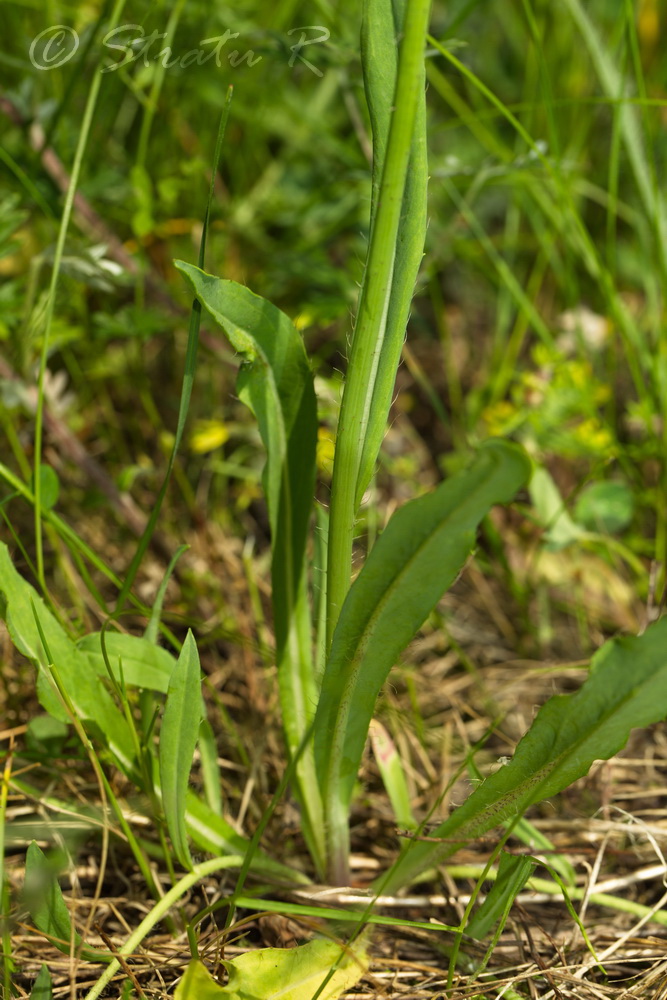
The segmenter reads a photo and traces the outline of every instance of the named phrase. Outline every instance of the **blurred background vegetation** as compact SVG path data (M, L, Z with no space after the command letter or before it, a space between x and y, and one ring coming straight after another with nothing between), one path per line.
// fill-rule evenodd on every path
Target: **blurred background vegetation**
M431 179L427 244L375 494L362 526L373 539L389 508L460 466L472 445L491 434L521 439L544 472L525 498L525 523L500 515L486 524L477 562L492 581L503 577L502 617L518 622L519 648L576 657L616 630L638 628L661 597L667 532L665 279L667 275L667 222L661 181L665 156L665 4L660 0L495 0L435 0L427 65ZM368 126L358 54L359 5L341 1L124 3L119 32L107 38L112 3L14 2L0 7L0 77L0 423L2 462L28 482L31 474L35 379L54 244L93 72L106 66L92 122L58 292L48 365L46 459L61 480L57 510L121 577L161 481L176 423L190 303L171 259L196 260L217 123L230 83L234 91L207 253L207 270L245 283L286 311L302 331L319 381L321 500L326 501L339 389L366 247L370 186ZM169 605L173 619L199 620L210 639L219 634L265 648L262 577L267 527L258 485L263 459L252 421L233 395L235 362L218 333L204 326L188 431L161 524L162 549L147 559L136 593L149 604L162 577L165 555L186 539L193 550ZM78 573L61 539L50 533L47 553L50 578L77 629L101 612L78 585ZM32 514L6 485L1 502L7 537L32 555ZM238 579L224 561L233 550L243 580L253 546L261 562L250 574L255 603L244 626L237 603ZM57 68L39 69L39 61L58 62L75 36L50 30L56 24L75 30L79 49ZM93 572L102 607L114 592Z

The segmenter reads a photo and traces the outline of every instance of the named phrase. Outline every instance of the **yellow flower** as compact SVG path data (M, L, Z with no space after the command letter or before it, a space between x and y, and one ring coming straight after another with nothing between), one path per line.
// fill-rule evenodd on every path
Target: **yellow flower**
M318 437L316 451L316 461L318 469L327 476L331 476L333 469L333 463L335 447L335 437L334 432L325 426L318 427Z
M219 420L210 419L208 420L198 420L195 425L190 437L190 447L192 451L198 454L206 453L214 450L218 448L228 440L229 436L229 431L225 423Z
M594 418L590 418L583 421L574 428L573 433L573 438L588 449L598 452L611 449L613 442L613 437L607 428L602 425L598 419Z
M501 435L506 429L511 420L515 417L517 411L515 406L509 400L501 400L485 408L482 414L482 418L487 425L488 433L492 436Z

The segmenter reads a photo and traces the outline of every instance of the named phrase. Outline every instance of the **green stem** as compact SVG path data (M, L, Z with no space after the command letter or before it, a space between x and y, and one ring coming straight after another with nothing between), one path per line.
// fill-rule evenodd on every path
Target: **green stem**
M339 420L332 487L327 586L327 653L331 648L335 628L350 585L355 518L370 469L375 460L386 420L389 402L380 388L389 375L393 386L398 355L390 373L387 369L397 330L389 316L393 286L399 285L402 299L412 295L413 276L409 288L403 286L408 266L399 249L399 239L407 239L405 231L400 231L410 159L414 148L416 125L424 99L424 50L431 0L408 0L403 17L404 34L399 53L395 92L375 213L372 223L370 245ZM325 822L330 880L335 884L349 883L349 836L347 808L343 808L338 783L330 781L325 791ZM371 63L387 55L373 48L372 40L365 52L368 85L376 68ZM368 0L364 14L369 37L374 33L379 13ZM371 456L368 449L370 439L377 440L377 447ZM404 320L399 332L401 341L406 327ZM379 435L378 421L383 422Z
M415 122L423 95L423 71L424 49L431 0L408 0L404 23L405 29L400 51L396 92L378 201L352 345L337 434L332 487L327 596L327 646L329 650L341 609L350 585L353 541L360 473L365 441L372 417L373 388L383 346L393 279L397 239Z
M243 861L242 857L233 855L222 858L212 859L194 867L192 871L178 881L153 908L118 951L120 958L132 955L147 935L167 914L170 908L195 884L214 872L222 869L241 866ZM84 1000L96 1000L122 965L118 958L114 958L89 992L85 996Z

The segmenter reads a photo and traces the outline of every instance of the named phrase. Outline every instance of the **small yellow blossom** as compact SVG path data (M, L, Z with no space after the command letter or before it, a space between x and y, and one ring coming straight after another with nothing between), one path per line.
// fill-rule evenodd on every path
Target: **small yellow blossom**
M325 426L318 427L318 437L316 449L316 461L318 469L326 476L331 476L333 471L333 463L335 447L335 436L333 431Z
M225 423L220 420L212 419L206 420L198 420L195 425L190 437L190 447L192 451L198 454L202 454L216 450L228 440L229 436L229 431Z

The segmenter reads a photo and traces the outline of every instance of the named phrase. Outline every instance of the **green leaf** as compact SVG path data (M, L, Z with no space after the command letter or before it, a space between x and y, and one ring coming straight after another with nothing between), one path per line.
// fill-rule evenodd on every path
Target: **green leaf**
M591 531L612 534L620 532L630 524L634 513L634 498L631 490L625 483L612 481L593 483L584 490L577 499L575 510L575 516L578 521Z
M28 750L42 758L48 757L52 759L61 755L70 730L68 725L48 714L34 716L28 724L26 735L26 746Z
M51 510L56 504L59 496L60 488L59 480L56 472L51 466L44 464L40 464L41 506L43 510ZM30 488L34 493L34 474L31 478Z
M104 636L105 645L112 672L118 683L122 680L118 662L122 663L122 677L126 685L155 691L166 694L170 678L177 660L165 647L156 646L148 638L124 634L109 629ZM108 675L102 651L101 639L102 633L96 632L87 635L77 642L77 648L87 654L88 660L94 670L103 677Z
M412 812L408 787L401 759L394 742L384 726L377 720L373 719L370 724L369 733L374 756L385 788L389 797L396 821L399 826L410 830L415 829L418 825Z
M216 982L207 970L203 963L198 960L192 960L188 965L175 991L175 1000L218 1000L222 997L231 997L229 991Z
M69 953L73 939L78 952L89 961L110 961L112 956L83 946L80 935L74 931L67 908L52 865L34 840L29 846L26 855L25 881L23 899L37 928L62 952Z
M40 703L46 711L62 722L70 722L69 716L50 681L50 664L54 665L75 711L84 723L92 723L125 775L130 775L134 768L134 746L127 722L94 672L91 671L88 656L78 650L31 585L24 580L12 564L7 546L0 543L0 592L4 598L4 617L13 643L20 652L34 663L38 669L37 690ZM47 654L35 619L37 615L48 649Z
M408 12L406 0L363 0L362 59L367 100L373 128L373 173L370 239L337 430L330 508L331 514L327 593L327 652L330 648L337 620L349 589L355 520L362 495L370 479L383 438L412 296L424 244L427 181L424 68L424 52L431 0L411 0Z
M606 644L593 656L589 678L576 694L553 697L541 708L529 730L518 745L511 762L488 777L452 815L434 831L433 836L447 841L436 845L415 843L395 865L383 890L388 892L408 883L419 873L437 864L471 839L481 836L511 816L520 815L531 805L555 795L587 772L595 759L608 759L624 747L632 728L647 726L667 716L667 618L662 618L639 637L614 639Z
M207 719L203 718L200 725L198 738L201 762L201 770L206 802L213 811L221 816L223 810L222 789L222 777L218 761L218 753L215 735L211 726Z
M229 974L228 986L218 986L200 961L191 962L175 993L176 1000L280 1000L311 1000L334 965L339 962L338 967L319 995L317 1000L334 1000L357 983L366 971L367 959L365 950L358 948L344 950L333 941L315 940L299 947L288 949L269 948L248 952L231 961L223 963Z
M368 427L361 433L362 447L355 500L358 506L371 478L384 435L415 284L423 255L426 227L428 168L427 164L424 62L423 56L418 61L415 79L409 81L417 96L411 137L406 133L405 147L409 152L390 274L388 302L377 367L367 389L371 398ZM403 34L407 0L364 0L361 33L361 49L365 91L373 136L373 163L371 209L371 244L377 216L391 124L395 109L399 56L396 42ZM367 335L367 330L360 328L359 337ZM372 280L367 269L364 281ZM371 315L364 320L370 325ZM391 252L388 244L384 252Z
M190 869L192 865L189 851L185 815L189 776L198 736L202 712L201 685L201 668L196 644L192 633L189 629L178 660L170 679L161 729L158 754L163 807L168 829L177 858L183 867Z
M38 975L35 980L30 995L30 1000L52 1000L52 983L49 971L47 966L43 964Z
M529 488L531 497L538 517L545 529L545 537L548 550L558 550L582 538L585 533L582 527L574 522L567 511L565 503L550 473L544 468L536 466L533 470Z
M315 757L332 831L340 828L347 813L377 695L394 663L446 589L454 581L473 548L477 526L493 504L509 501L529 476L530 464L523 450L504 441L489 441L482 447L470 469L445 481L435 491L408 503L394 514L351 588L341 612L326 668L315 723Z
M186 823L192 841L199 849L217 856L226 855L245 855L249 847L249 841L236 832L232 826L222 816L218 814L191 789L188 789L186 799ZM251 871L260 877L290 885L309 882L308 878L301 872L284 865L268 856L260 850L255 850L251 863Z
M495 924L506 919L514 899L522 890L536 867L536 861L530 857L513 855L503 851L500 856L498 874L485 900L465 927L465 934L479 940L486 938Z
M312 718L316 695L313 670L309 610L305 582L305 554L315 486L317 427L317 409L312 375L301 336L284 313L240 284L209 275L195 266L176 260L175 265L189 282L197 298L223 330L243 360L237 380L237 392L256 417L267 456L263 479L272 537L272 596L280 697L284 728L290 755L296 754ZM321 864L323 846L318 787L310 750L305 751L297 766L297 793L302 809L302 826L317 865Z

